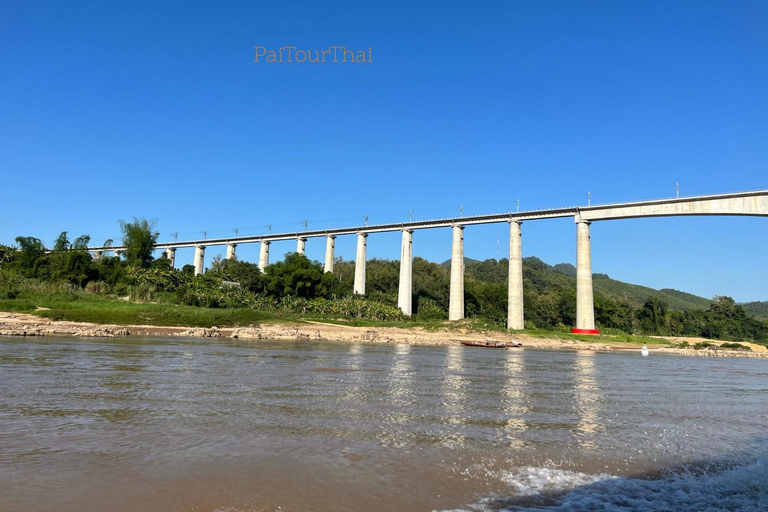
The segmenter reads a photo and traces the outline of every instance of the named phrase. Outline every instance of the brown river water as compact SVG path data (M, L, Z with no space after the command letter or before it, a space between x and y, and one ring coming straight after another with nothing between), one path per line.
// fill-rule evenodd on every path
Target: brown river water
M207 512L288 511L713 510L768 510L768 360L707 358L611 353L463 347L192 339L128 339L90 340L51 337L40 339L0 338L0 511L202 511Z

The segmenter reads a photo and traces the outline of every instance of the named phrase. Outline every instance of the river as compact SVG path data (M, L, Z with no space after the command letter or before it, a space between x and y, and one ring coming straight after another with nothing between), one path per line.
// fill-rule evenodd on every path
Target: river
M768 360L704 358L614 353L394 345L194 339L183 338L90 340L55 337L34 339L0 338L0 511L201 511L205 512L599 510L768 510Z

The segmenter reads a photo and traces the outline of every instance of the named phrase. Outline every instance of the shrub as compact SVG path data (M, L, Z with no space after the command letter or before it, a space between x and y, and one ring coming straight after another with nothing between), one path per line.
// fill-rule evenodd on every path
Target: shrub
M142 284L137 284L129 287L129 300L136 302L149 302L153 297L156 289L152 285L145 283Z
M739 343L725 342L720 345L720 348L732 350L749 351L753 350L749 346L743 345Z
M435 300L428 297L421 296L417 298L416 305L416 313L420 320L442 320L447 319L447 314L438 304Z
M108 284L103 281L91 281L86 284L85 288L85 292L93 294L101 295L105 295L110 294L111 288Z

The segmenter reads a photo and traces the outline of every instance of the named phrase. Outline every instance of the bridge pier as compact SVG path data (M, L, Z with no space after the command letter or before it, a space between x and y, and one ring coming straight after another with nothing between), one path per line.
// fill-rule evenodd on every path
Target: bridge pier
M402 232L402 238L400 268L398 300L398 306L403 313L408 316L412 316L412 267L413 263L412 250L412 237L413 231L405 229Z
M166 257L169 261L172 268L174 267L175 263L176 248L169 248L171 247L165 249Z
M463 234L464 226L453 225L453 230L451 263L450 284L449 321L464 319L464 257L463 253L464 243Z
M302 237L298 237L300 238L297 238L297 247L296 252L301 255L305 255L307 238Z
M261 241L260 244L259 262L258 265L261 272L264 273L266 268L269 264L269 251L270 241Z
M204 260L205 246L198 245L195 246L194 261L194 275L196 276L202 274L204 270Z
M227 244L226 255L226 259L228 260L232 259L236 259L236 250L237 244L232 243L228 243L230 244Z
M353 290L355 294L365 295L366 263L367 233L358 233L357 238L357 246L355 266L354 286Z
M97 260L101 259L103 255L103 251L101 250L98 250L94 251L94 255L93 257L96 261Z
M115 257L120 258L122 255L124 251L120 249L115 249L114 252Z
M335 235L326 235L326 248L325 253L324 272L333 272L334 268L335 239Z
M591 262L590 232L589 228L590 222L582 219L578 214L575 218L577 229L577 271L576 294L576 326L571 332L582 334L598 334L601 332L595 329L593 288Z
M523 287L522 253L521 244L521 222L517 221L510 221L509 264L508 291L508 312L507 329L519 330L524 328L524 310Z

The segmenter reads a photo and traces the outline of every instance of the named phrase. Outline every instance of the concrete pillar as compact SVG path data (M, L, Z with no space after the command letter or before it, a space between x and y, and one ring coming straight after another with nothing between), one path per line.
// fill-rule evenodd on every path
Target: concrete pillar
M306 240L308 239L301 237L300 236L297 240L297 247L296 251L298 254L305 255L306 245Z
M95 251L94 252L94 259L97 260L101 259L103 255L103 251L99 250Z
M114 252L115 257L120 258L122 255L124 251L121 249L115 249Z
M260 244L259 264L259 268L262 273L264 273L266 268L269 264L269 251L270 241L262 241Z
M577 271L576 294L576 327L571 331L584 334L599 334L599 331L595 330L591 260L590 235L589 228L590 222L581 220L578 215L575 220L577 227Z
M237 244L232 243L228 243L227 245L226 252L226 258L227 260L236 259L236 250Z
M453 226L453 234L451 263L450 286L449 320L459 320L464 318L464 275L463 234L464 226Z
M335 235L327 235L326 240L325 262L324 265L324 272L333 272L334 266L335 244Z
M202 274L204 270L204 260L205 246L195 246L194 263L194 275L196 276Z
M365 295L366 260L367 237L367 233L358 233L357 238L357 248L355 266L354 287L353 289L355 294Z
M413 230L403 229L402 237L399 284L398 301L398 306L404 314L410 316L412 313L412 266L413 262L412 253L412 238Z
M173 267L175 266L175 262L176 248L170 248L170 247L166 249L166 256L170 263L170 266Z
M508 292L508 315L507 328L518 330L524 328L524 310L523 287L522 248L521 247L521 222L517 221L510 221L509 265Z

